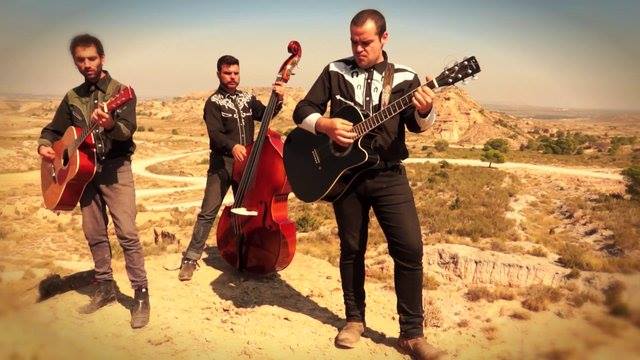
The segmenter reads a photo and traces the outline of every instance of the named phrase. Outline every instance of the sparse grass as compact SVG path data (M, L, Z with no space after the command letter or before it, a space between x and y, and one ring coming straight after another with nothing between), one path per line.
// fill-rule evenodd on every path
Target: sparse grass
M593 207L592 216L595 220L603 223L605 227L613 232L613 241L616 246L627 252L640 249L640 201L627 200L616 196L601 196ZM640 267L635 269L640 270Z
M523 294L525 298L522 302L522 306L526 309L537 312L540 311L547 310L550 303L556 303L562 299L562 293L557 289L541 284L536 284L528 287L524 290Z
M599 166L608 168L613 167L627 167L635 161L637 161L633 153L621 153L610 155L598 153L569 155L547 154L530 150L514 151L509 152L509 161L512 162L572 166ZM438 153L438 157L466 159L478 159L478 151L470 148L458 148L448 147L446 150ZM415 157L419 154L411 154Z
M408 176L415 184L413 189L419 216L428 233L452 234L470 238L474 240L491 237L500 240L508 240L514 238L513 221L505 218L505 214L509 209L510 195L517 193L518 182L516 178L507 185L503 186L505 178L510 175L501 171L495 171L483 168L456 166L445 168L435 164L407 165Z
M317 258L326 260L335 266L338 266L340 255L339 240L337 235L328 234L324 232L317 231L317 232L310 233L306 236L298 240L297 244L297 248L300 252Z

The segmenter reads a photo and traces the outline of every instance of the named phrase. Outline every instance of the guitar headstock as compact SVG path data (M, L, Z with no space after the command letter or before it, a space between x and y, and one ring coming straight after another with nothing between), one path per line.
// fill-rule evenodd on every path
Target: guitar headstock
M284 61L279 70L278 74L277 81L281 81L287 83L291 75L294 75L293 70L298 64L301 57L302 51L300 43L294 40L289 42L287 49L291 55Z
M133 88L130 86L126 86L128 87L123 88L120 92L113 97L108 100L104 105L106 112L111 112L117 109L126 103L134 98L135 94Z
M470 77L474 77L481 70L478 62L474 56L471 56L462 60L461 62L457 62L450 67L444 70L441 74L436 77L435 82L438 87L452 85L458 82L463 81Z

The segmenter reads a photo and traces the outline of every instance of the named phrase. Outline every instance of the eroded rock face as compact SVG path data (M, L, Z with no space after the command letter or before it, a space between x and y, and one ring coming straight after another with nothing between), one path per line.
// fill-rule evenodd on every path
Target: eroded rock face
M492 251L486 251L464 245L450 244L439 244L424 247L424 263L426 271L440 277L446 281L461 281L466 284L485 284L523 287L533 284L543 284L551 286L557 286L565 282L564 276L569 270L552 264L547 260L525 255L506 254Z
M556 265L547 259L521 254L508 254L478 249L470 246L455 244L436 244L424 246L424 254L423 263L425 273L433 277L441 283L462 283L468 285L500 285L518 287L524 287L534 284L542 284L556 287L566 282L565 276L570 270ZM391 257L382 250L373 250L376 255L366 261L367 270L393 274L393 263Z
M438 140L446 140L451 143L468 144L482 144L492 138L506 138L515 149L521 143L526 142L525 136L517 127L515 118L485 109L477 102L472 99L463 89L456 87L449 87L438 92L435 104L438 119L430 129L421 136Z

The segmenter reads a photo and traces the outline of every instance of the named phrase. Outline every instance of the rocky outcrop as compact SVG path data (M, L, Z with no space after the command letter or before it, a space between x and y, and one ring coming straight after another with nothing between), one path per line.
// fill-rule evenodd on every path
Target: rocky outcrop
M435 275L445 281L460 281L466 284L485 284L523 287L533 284L543 284L551 286L558 286L565 282L564 276L569 270L553 264L546 259L527 255L515 254L508 254L491 251L487 251L463 245L453 244L438 244L425 247L424 263L426 271Z
M480 285L498 285L518 287L524 287L534 284L542 284L552 286L558 286L564 284L566 280L564 276L569 270L553 264L548 259L519 254L508 254L478 249L470 246L455 244L437 244L424 246L424 256L423 261L425 273L433 277L440 283L457 283ZM372 272L393 274L393 263L386 251L386 246L383 245L373 252L371 257L366 261L367 270Z

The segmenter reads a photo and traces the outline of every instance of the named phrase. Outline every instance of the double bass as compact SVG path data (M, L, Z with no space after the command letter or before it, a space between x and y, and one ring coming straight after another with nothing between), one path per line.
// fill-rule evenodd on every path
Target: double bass
M217 246L222 258L238 270L258 274L267 274L279 271L287 267L293 259L296 246L296 224L288 218L287 198L291 190L284 167L283 158L283 143L279 133L268 128L274 113L277 102L277 95L273 90L262 118L260 130L255 141L246 147L250 155L242 162L234 161L232 176L234 181L238 183L235 193L233 205L224 208L217 227ZM290 55L280 67L276 80L287 83L300 59L302 51L298 41L291 41L287 48Z

